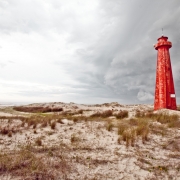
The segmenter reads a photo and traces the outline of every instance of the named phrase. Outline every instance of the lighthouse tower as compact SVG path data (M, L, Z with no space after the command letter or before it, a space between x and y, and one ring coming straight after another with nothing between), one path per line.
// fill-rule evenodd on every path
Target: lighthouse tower
M162 36L158 39L157 45L156 43L154 46L154 48L158 51L157 60L156 79L155 93L154 110L161 109L163 108L176 110L177 109L176 102L175 90L174 85L172 71L170 58L169 49L170 48L172 47L172 44L169 40L168 42L168 37Z

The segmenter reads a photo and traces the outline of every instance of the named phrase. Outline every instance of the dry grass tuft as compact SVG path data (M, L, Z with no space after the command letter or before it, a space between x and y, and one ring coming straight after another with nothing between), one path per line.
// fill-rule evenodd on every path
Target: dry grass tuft
M8 137L12 137L12 131L9 131L8 133Z
M43 121L41 124L41 126L42 128L47 127L48 123L47 121Z
M35 144L39 146L42 146L42 142L41 138L37 138L35 141Z
M132 118L130 119L129 120L129 124L132 126L137 126L138 124L138 119Z
M32 126L36 126L37 122L35 118L33 117L32 117L28 119L27 122L27 123L29 127Z
M0 129L0 133L3 135L7 135L9 132L10 131L8 127L4 127Z
M80 141L80 139L76 134L72 134L71 137L71 143L74 143Z
M73 120L74 123L78 122L78 118L74 117Z
M122 137L123 141L126 141L126 147L130 146L128 145L134 146L135 141L136 137L136 130L132 128L133 129L128 129L123 132Z
M161 123L162 124L167 124L169 128L170 127L171 128L176 127L180 127L180 125L179 116L176 114L163 113L153 113L153 111L143 111L137 110L135 116L137 118L147 118L145 119L149 118L153 120Z
M107 110L103 112L102 111L101 117L105 118L109 117L113 115L112 110Z
M135 117L138 118L145 117L145 112L144 111L136 110Z
M120 135L117 140L118 144L121 144L122 139Z
M175 121L171 121L168 123L168 127L171 128L180 128L180 120L173 120Z
M108 110L101 112L97 112L91 115L90 117L100 117L105 118L109 117L113 115L112 110Z
M169 123L173 121L173 122L178 121L179 117L177 114L173 114L171 115L167 113L161 113L159 114L155 114L153 118L155 119L162 124Z
M9 153L0 153L0 174L8 174L15 179L17 178L15 177L20 177L23 179L36 179L40 180L49 179L56 179L57 177L60 179L66 179L65 177L72 171L71 162L67 160L65 153L62 153L65 151L60 147L54 148L42 146L37 147L27 146L22 146L20 150L14 151L8 154ZM52 155L50 160L47 153L45 152L51 152Z
M77 114L83 114L83 110L81 109L77 111Z
M129 127L129 125L125 123L119 123L117 129L118 127L118 135L122 135L124 131L128 129Z
M148 141L149 129L149 121L146 119L139 118L141 119L136 119L124 120L123 122L119 123L117 127L118 129L118 135L120 135L122 136L122 140L126 142L126 145L127 147L131 145L132 146L134 146L136 140L139 135L142 139L143 143L145 143L145 141Z
M117 119L121 119L129 117L128 116L128 111L124 110L119 111L116 115L115 113L115 115Z
M112 123L113 122L107 122L106 124L106 128L108 131L112 131L112 130L114 126Z
M56 121L54 121L50 124L51 128L51 129L55 129L56 125Z
M0 127L0 134L4 135L8 135L8 137L12 137L12 134L15 133L19 132L20 131L18 127L14 127L6 126L4 127Z

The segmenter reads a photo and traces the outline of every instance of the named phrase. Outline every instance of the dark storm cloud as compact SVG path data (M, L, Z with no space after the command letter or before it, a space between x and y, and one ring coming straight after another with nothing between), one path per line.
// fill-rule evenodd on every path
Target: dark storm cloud
M179 31L175 32L179 28L180 12L178 6L179 2L177 0L173 3L169 1L135 1L137 2L131 1L131 6L128 1L125 5L128 9L125 10L125 14L126 22L123 22L124 27L119 25L121 24L116 17L120 18L123 13L119 11L121 3L115 1L102 1L100 5L106 15L106 20L107 24L104 24L103 28L109 24L112 26L107 31L105 36L101 36L97 44L94 44L94 47L90 47L91 51L93 50L94 58L85 57L98 69L95 73L94 78L98 79L101 86L105 80L105 85L107 85L113 89L112 94L115 93L117 98L120 97L125 102L126 102L133 97L133 100L137 102L138 100L146 102L153 102L155 80L156 56L157 51L154 50L153 46L156 42L156 39L161 36L161 29L163 26L165 35L169 36L169 40L174 42L172 43L176 45L173 52L178 51L180 35ZM178 64L178 52L175 56L171 54L173 67ZM176 69L174 71L176 87L179 87L179 75ZM180 95L178 89L177 90L177 95ZM83 81L87 81L85 77ZM138 95L141 94L141 97Z

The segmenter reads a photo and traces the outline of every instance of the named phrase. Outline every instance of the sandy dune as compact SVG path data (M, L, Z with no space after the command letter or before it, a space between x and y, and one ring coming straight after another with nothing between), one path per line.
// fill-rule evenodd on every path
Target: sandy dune
M180 179L180 127L175 127L171 128L155 120L148 120L149 135L146 141L142 141L142 137L136 134L134 145L127 146L126 141L118 140L121 135L118 135L118 124L129 122L131 118L134 118L137 110L145 112L152 111L153 105L121 105L117 103L109 103L98 105L84 105L72 103L45 103L43 104L32 104L27 107L37 106L50 107L63 107L63 112L57 112L55 117L61 116L61 120L55 119L50 119L51 124L43 127L39 122L34 128L34 124L29 126L27 122L22 125L23 121L19 116L29 117L32 113L24 113L12 110L12 108L1 107L0 112L1 120L0 148L1 156L5 153L11 153L20 150L23 146L30 145L37 150L31 151L38 156L44 158L43 162L48 163L50 169L56 165L62 163L62 155L66 166L61 167L64 171L57 170L53 170L53 178L38 175L39 179L82 179L109 179L116 180L125 179L130 180L137 179ZM34 179L38 178L32 174L36 172L31 169L31 175L27 173L23 175L16 170L3 170L1 163L0 165L0 179L29 179ZM103 112L110 109L114 114L107 118L96 117L92 119L90 116L96 112ZM113 115L122 110L127 110L129 114L128 118L122 119L118 119ZM166 113L179 115L180 111L162 110L153 113ZM8 127L13 134L3 134L2 129ZM52 113L40 113L39 116L47 116ZM109 131L107 128L110 124L114 124ZM40 153L40 150L45 146L44 151ZM55 127L50 126L56 121ZM59 154L61 154L61 159L58 161ZM10 115L15 118L9 120ZM37 143L37 139L40 139L40 144ZM83 111L78 114L79 109ZM55 150L55 146L59 150ZM131 129L136 126L132 126ZM54 150L51 150L53 146ZM71 115L66 114L71 113Z

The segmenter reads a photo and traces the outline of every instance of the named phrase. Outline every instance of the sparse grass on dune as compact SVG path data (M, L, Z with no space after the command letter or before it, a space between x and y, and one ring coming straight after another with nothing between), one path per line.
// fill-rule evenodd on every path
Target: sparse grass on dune
M162 124L168 124L166 125L170 128L176 128L174 127L178 128L179 127L180 129L180 120L178 115L176 114L160 113L158 114L154 114L152 117L152 119L156 121L161 123Z
M149 128L150 126L150 132L153 134L164 136L167 135L168 129L168 127L163 124L150 124Z
M99 111L95 113L90 116L92 118L96 117L107 118L111 116L115 116L117 119L121 119L129 117L128 116L128 111L124 110L121 110L117 113L113 113L113 111L111 110L105 110L107 111L99 112Z
M62 147L58 146L56 148L46 147L40 147L41 145L41 141L37 140L36 144L37 142L38 147L27 146L23 146L18 150L8 153L0 153L0 174L6 173L10 174L14 177L18 177L25 178L42 180L47 179L54 179L58 177L61 179L61 178L65 178L68 173L73 169L71 163L68 159L65 154L66 154Z
M126 168L122 171L129 175L129 171L126 171L129 162L132 160L134 165L137 169L137 164L142 163L138 166L142 171L146 170L149 174L162 173L167 173L169 169L170 165L159 163L158 155L150 155L149 151L153 154L156 147L160 149L157 153L162 149L164 150L172 149L173 151L167 156L175 161L179 160L179 146L177 145L178 139L171 140L161 143L161 138L164 142L169 135L168 133L174 130L169 128L180 127L179 115L172 115L165 113L157 113L147 110L136 111L136 116L133 116L135 111L114 110L100 111L91 116L83 110L76 109L59 112L25 114L27 116L15 116L11 117L7 116L0 117L0 119L4 124L0 126L0 137L7 143L12 142L16 143L14 139L21 137L25 141L22 145L16 144L16 149L7 151L0 152L0 175L9 174L12 178L31 179L72 179L76 176L80 179L105 179L104 172L112 172L113 167L118 166L117 162L121 159L127 163ZM100 176L95 175L91 177L92 173L96 168L104 170L99 172ZM86 173L88 178L82 175ZM133 158L138 160L134 163ZM19 133L14 137L14 133ZM3 145L9 147L12 145ZM131 147L127 150L125 147ZM123 172L117 172L121 175ZM128 118L130 114L131 118ZM137 152L139 149L139 155ZM107 167L107 163L110 168ZM177 169L177 164L175 168Z
M27 120L28 117L24 116L20 116L19 115L15 116L0 116L0 120L7 120L5 119L12 120L19 120L23 121Z
M128 129L129 128L131 127L126 123L124 121L123 123L119 123L117 127L118 127L118 135L122 135L124 131Z
M17 133L20 132L21 132L20 126L9 126L8 125L1 127L0 125L0 134L3 135L9 135L7 136L12 137L12 135Z
M149 123L148 119L131 119L129 120L124 120L117 125L118 131L118 135L119 135L123 138L120 138L124 141L126 141L126 146L128 147L129 145L134 146L136 140L139 135L142 139L142 141L143 143L148 140L149 128ZM120 141L120 139L118 139L118 144Z
M180 120L176 121L178 120L173 120L175 121L171 121L168 123L168 127L171 128L180 128Z
M102 112L97 112L93 114L89 117L83 116L76 116L68 114L53 113L49 114L44 114L38 113L24 117L22 116L1 116L0 119L5 120L3 119L10 121L14 119L18 119L22 121L21 127L25 127L26 126L36 128L38 124L43 128L44 127L50 126L52 128L50 129L55 129L56 123L60 123L63 124L62 119L66 119L74 121L74 123L81 121L97 121L101 120L105 121L109 121L108 118L113 115L113 111L111 110L107 110ZM156 121L161 123L162 124L166 124L170 128L176 127L180 127L180 125L179 116L175 114L169 115L171 114L163 113L154 113L151 111L136 111L136 115L134 116L137 118L132 118L127 121L128 123L120 123L119 127L118 128L118 134L122 136L124 129L127 129L132 126L138 127L137 130L137 135L142 134L141 132L144 128L146 132L147 133L143 132L143 133L148 135L147 124L145 124L151 120ZM0 127L0 133L5 135L9 133L11 134L18 131L18 127L14 129L5 127L4 128ZM122 119L126 117L128 117L128 111L119 111L118 114L115 114L116 117ZM114 125L111 123L107 123L106 127L108 131L111 131ZM77 113L83 113L81 110ZM145 135L144 139L147 139Z
M164 112L165 113L160 112L162 113L154 113L151 111L136 111L135 117L138 118L148 118L158 122L162 124L167 124L167 126L171 128L176 127L180 127L180 123L179 116L176 114L171 114Z
M179 116L177 114L173 114L171 115L167 113L161 113L159 114L155 114L152 118L156 120L162 124L170 123L175 122L179 120Z

